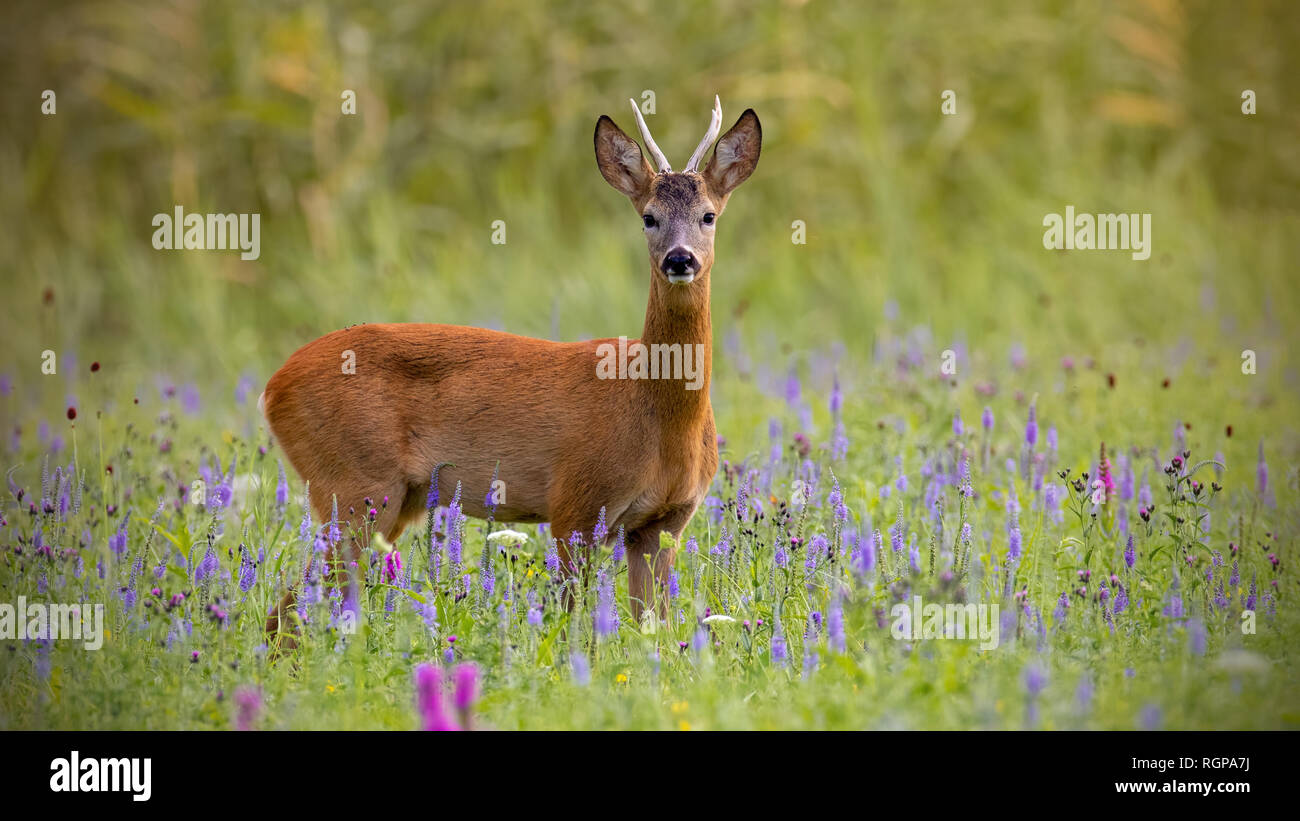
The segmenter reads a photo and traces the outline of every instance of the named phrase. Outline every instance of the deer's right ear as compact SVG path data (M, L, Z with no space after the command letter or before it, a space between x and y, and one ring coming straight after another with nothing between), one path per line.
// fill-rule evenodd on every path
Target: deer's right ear
M597 162L602 175L611 186L636 202L648 189L654 170L644 156L638 144L630 138L607 116L600 116L594 134L594 143Z

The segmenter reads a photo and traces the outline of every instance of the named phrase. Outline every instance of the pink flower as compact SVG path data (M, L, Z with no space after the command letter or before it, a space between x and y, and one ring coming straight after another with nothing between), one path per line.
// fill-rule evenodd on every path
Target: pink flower
M385 577L388 582L395 582L402 570L403 566L400 551L394 550L385 555Z
M1113 480L1112 467L1107 455L1104 443L1102 443L1098 470L1099 477L1098 482L1094 482L1094 486L1099 482L1104 492L1103 497L1099 502L1094 493L1094 503L1103 504L1115 495L1116 487Z
M448 712L443 687L443 673L437 666L430 664L419 664L416 669L416 682L418 706L423 723L423 729L430 731L454 731L460 729Z
M236 729L240 731L247 731L251 730L261 707L261 694L254 688L242 688L236 691L234 699L237 706Z
M425 731L452 731L472 728L472 707L478 695L478 667L472 663L463 663L457 667L452 675L448 677L437 665L421 664L416 667L417 700ZM447 684L453 685L452 704L448 704Z

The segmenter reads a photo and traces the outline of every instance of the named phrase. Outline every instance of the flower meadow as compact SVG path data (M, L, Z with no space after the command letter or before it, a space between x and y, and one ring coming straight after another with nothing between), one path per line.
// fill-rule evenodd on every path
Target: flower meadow
M924 334L896 330L865 356L842 348L779 356L731 337L715 357L714 397L723 463L684 536L664 598L667 619L633 623L626 596L627 557L618 532L569 535L582 564L568 610L554 539L546 527L465 518L460 497L428 498L427 520L390 545L361 529L356 593L345 601L324 562L330 547L349 537L337 521L316 521L255 411L256 379L206 390L159 375L133 386L106 367L64 364L70 393L59 416L38 413L12 378L5 377L7 487L0 510L0 600L105 606L103 647L31 636L0 641L0 725L7 729L586 729L933 728L1068 729L1294 728L1300 721L1295 652L1296 440L1279 409L1252 399L1253 382L1210 395L1188 369L1172 381L1144 363L1109 369L1090 359L1037 359L1021 345L995 355L959 352L972 376L945 375ZM929 605L998 605L996 647L933 632L895 610L919 597ZM267 615L290 585L299 597L298 647L278 653L263 629ZM1231 367L1206 365L1200 379L1230 385Z

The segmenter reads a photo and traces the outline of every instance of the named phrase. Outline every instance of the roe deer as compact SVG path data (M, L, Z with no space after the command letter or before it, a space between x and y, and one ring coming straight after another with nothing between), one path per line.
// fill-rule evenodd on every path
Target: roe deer
M632 102L640 132L656 166L651 166L636 143L605 115L596 122L594 145L599 170L610 185L630 199L644 227L650 262L649 298L641 338L561 343L474 328L432 324L366 324L330 333L296 351L268 383L258 403L293 469L309 484L310 501L318 522L328 521L336 498L341 522L359 526L368 512L362 500L389 499L371 527L391 542L423 513L432 480L444 501L461 482L464 513L484 518L491 479L498 470L506 491L494 517L505 522L550 522L566 576L576 572L568 538L576 531L588 540L603 507L610 534L626 529L631 609L638 621L667 579L677 549L660 547L660 531L670 532L674 543L705 496L718 464L717 440L709 394L711 363L710 275L714 259L714 225L734 189L751 175L759 158L762 128L753 110L746 110L720 141L703 171L698 166L720 131L722 110L716 96L710 127L682 172L673 172ZM292 588L266 625L273 634L295 599ZM355 539L347 539L353 560L361 553ZM615 351L634 362L611 363Z

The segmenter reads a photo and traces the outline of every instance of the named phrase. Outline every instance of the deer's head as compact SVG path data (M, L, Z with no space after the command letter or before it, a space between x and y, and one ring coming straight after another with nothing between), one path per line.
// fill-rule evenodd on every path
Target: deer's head
M646 159L637 143L626 135L608 116L599 117L594 134L595 153L600 171L608 183L631 200L643 224L652 270L657 274L655 283L683 287L707 278L714 259L714 231L732 191L749 177L758 162L761 143L761 126L753 109L748 109L719 141L711 158L701 172L698 166L720 132L722 117L720 102L716 97L710 127L683 170L675 173L654 141L635 101L631 101L639 129L655 165Z

